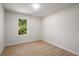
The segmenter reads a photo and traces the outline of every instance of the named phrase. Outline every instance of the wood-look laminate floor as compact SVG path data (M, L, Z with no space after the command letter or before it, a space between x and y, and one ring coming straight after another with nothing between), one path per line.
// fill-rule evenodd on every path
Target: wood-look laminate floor
M2 54L2 56L75 56L75 54L73 54L67 51L53 45L47 43L41 40L37 40L39 41L35 41L28 43L19 44L11 46L5 48Z

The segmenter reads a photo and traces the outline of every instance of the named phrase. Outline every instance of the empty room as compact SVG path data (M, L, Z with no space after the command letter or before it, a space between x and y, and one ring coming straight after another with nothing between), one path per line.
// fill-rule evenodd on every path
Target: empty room
M79 4L77 3L0 3L0 56L78 56L79 54Z

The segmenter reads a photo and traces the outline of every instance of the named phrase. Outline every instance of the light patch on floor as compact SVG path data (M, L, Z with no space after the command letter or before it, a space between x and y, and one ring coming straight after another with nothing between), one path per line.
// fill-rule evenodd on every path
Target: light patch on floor
M27 43L19 44L11 46L5 48L2 54L4 56L75 56L75 54L73 54L65 50L50 44L48 44L48 43L41 40L37 40L39 41L35 41Z

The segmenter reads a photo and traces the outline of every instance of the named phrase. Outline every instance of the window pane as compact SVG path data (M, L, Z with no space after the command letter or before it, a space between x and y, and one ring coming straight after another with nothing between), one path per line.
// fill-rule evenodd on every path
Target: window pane
M27 34L27 20L25 19L19 19L18 28L19 28L18 35L23 35Z

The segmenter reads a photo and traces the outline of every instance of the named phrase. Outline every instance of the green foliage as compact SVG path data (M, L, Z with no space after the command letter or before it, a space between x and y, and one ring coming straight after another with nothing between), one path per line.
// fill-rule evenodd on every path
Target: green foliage
M18 34L21 35L23 35L27 33L27 20L25 19L19 19L19 25L18 23L19 27L19 31Z

